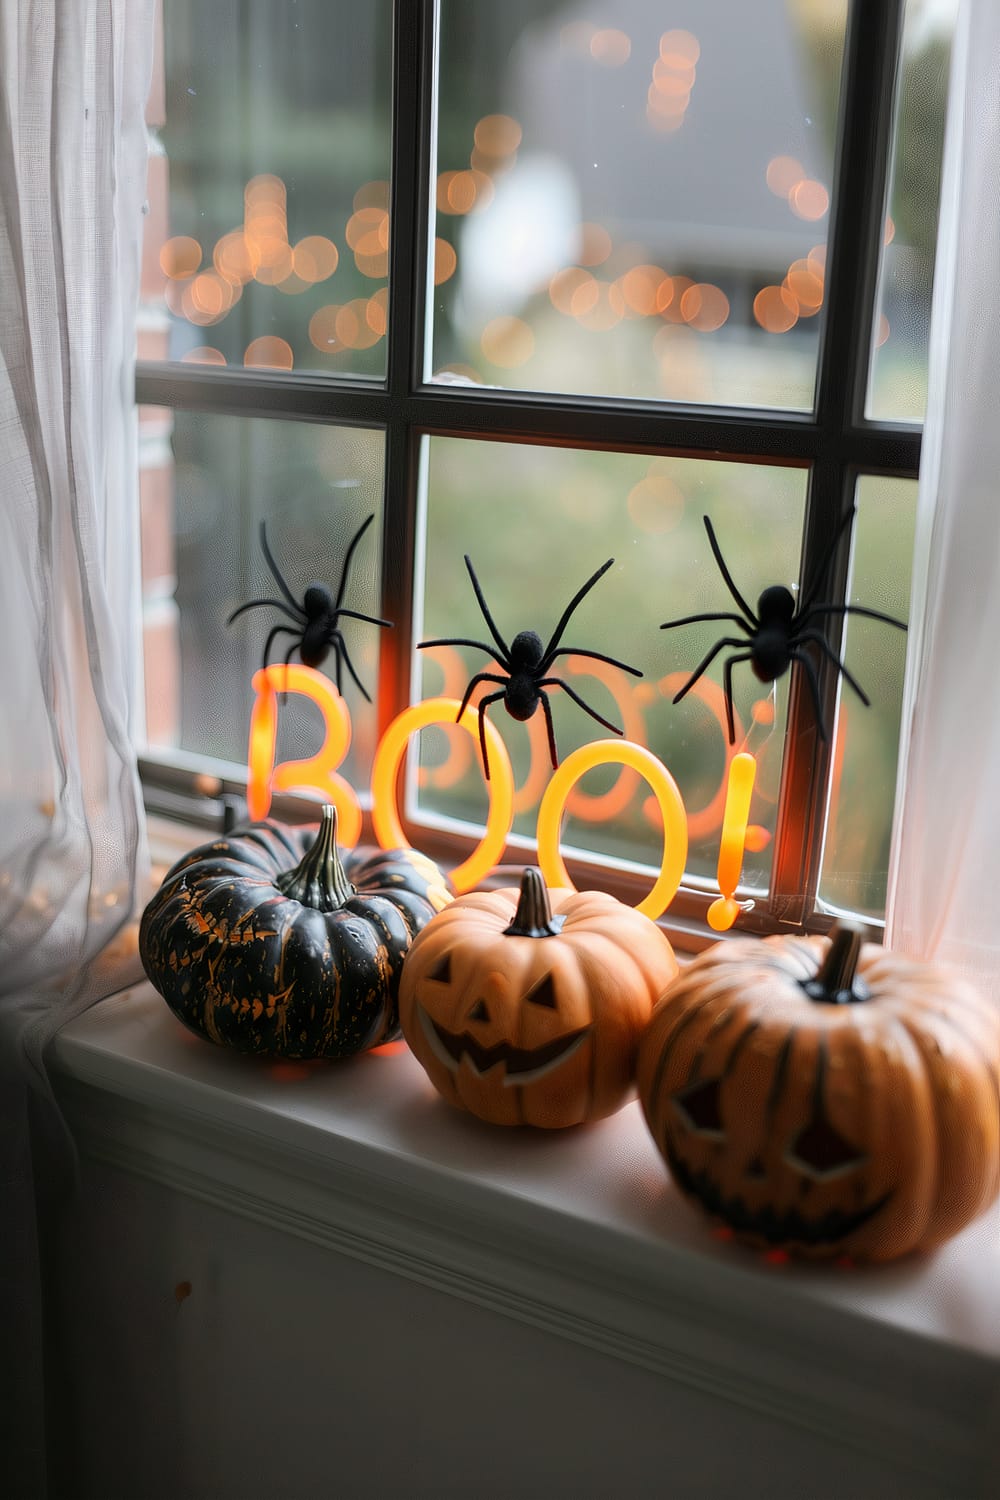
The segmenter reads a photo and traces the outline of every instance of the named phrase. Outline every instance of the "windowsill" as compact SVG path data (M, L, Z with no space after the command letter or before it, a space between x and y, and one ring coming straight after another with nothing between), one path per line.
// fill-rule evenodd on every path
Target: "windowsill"
M555 1134L490 1128L442 1103L405 1047L337 1065L271 1064L218 1050L186 1032L147 984L105 1001L63 1029L53 1049L57 1087L85 1155L487 1307L700 1390L861 1449L962 1493L976 1492L996 1461L994 1436L1000 1408L1000 1209L996 1207L932 1257L864 1270L774 1264L720 1240L671 1185L635 1104L596 1126Z

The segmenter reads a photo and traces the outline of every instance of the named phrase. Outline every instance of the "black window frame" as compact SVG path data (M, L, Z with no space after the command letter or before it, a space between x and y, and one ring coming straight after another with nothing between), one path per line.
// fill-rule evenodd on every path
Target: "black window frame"
M385 380L140 362L136 372L136 400L142 405L373 428L385 434L381 614L397 622L395 631L381 633L377 708L379 733L410 700L414 576L420 448L425 435L801 467L809 472L800 575L813 577L862 475L917 478L922 427L865 416L905 0L851 0L841 78L825 301L814 409L810 412L715 407L615 398L588 398L427 384L423 378L434 161L438 0L393 0L389 307ZM826 930L834 918L817 907L832 747L819 739L810 692L802 674L792 674L769 895L741 920L740 929L761 932ZM145 755L139 761L150 807L191 817L197 777L189 756ZM703 920L712 894L682 887L664 918L665 925L696 944L709 936ZM634 900L643 880L569 861L570 874ZM845 601L851 541L849 529L832 554L823 588L827 599ZM458 858L457 836L423 826L406 832L431 853ZM824 717L832 723L838 674L824 661L817 668ZM825 632L835 651L841 643L842 619L830 615ZM239 792L238 783L224 783L215 790Z

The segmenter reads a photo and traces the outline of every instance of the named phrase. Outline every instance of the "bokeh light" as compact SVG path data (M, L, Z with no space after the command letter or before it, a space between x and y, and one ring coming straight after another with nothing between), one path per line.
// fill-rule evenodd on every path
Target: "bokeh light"
M476 148L488 157L503 158L511 155L516 151L522 140L522 128L516 120L506 114L495 114L481 118L474 128L474 140Z
M602 265L612 253L612 239L606 228L598 223L584 221L579 228L579 244L578 259L581 266L588 267Z
M435 243L433 277L435 285L440 285L448 281L455 271L457 266L457 255L451 244L441 237L436 237Z
M548 289L550 299L556 310L568 316L573 314L573 299L579 289L595 283L595 279L591 273L575 265L559 271L551 278ZM597 300L595 291L593 300Z
M656 310L665 321L673 323L681 323L685 322L682 306L684 295L695 284L690 277L679 275L665 278L658 288Z
M681 29L674 29L661 34L659 46L660 56L664 62L692 66L697 63L701 54L700 44L697 39L691 32Z
M338 338L336 330L336 318L341 309L339 304L327 304L318 309L312 316L309 323L309 338L313 346L323 354L332 354L338 352L343 346Z
M829 209L829 193L823 184L813 179L803 179L790 190L788 196L789 205L796 216L807 221L815 221L823 217Z
M202 257L202 250L198 240L188 236L176 236L167 240L161 248L159 255L160 266L166 276L172 279L183 279L191 276L200 268Z
M213 347L207 346L198 346L185 352L182 357L182 362L194 363L221 366L225 366L227 362L221 351Z
M378 338L383 336L387 329L388 301L388 288L381 288L368 300L366 308L366 320Z
M244 285L253 279L256 266L256 262L242 230L233 230L220 237L213 250L213 263L217 272L226 280L235 285Z
M616 29L602 29L594 32L590 40L589 48L591 56L602 65L612 67L621 66L630 58L632 47L631 41L626 33Z
M658 293L663 282L668 279L665 272L659 267L651 264L641 264L631 268L618 279L617 285L620 290L626 309L637 316L648 316L658 313Z
M775 333L785 332L792 328L798 320L799 312L797 301L793 294L785 287L769 286L762 289L754 299L753 310L756 321L766 332Z
M361 298L353 300L339 308L335 316L334 325L336 337L343 347L359 350L371 348L382 335L373 325L368 316L368 299Z
M272 368L290 370L294 367L293 352L289 344L282 338L268 335L253 339L244 352L244 366L250 368Z
M492 320L486 325L481 336L480 344L484 357L496 366L510 368L522 365L530 358L534 351L534 334L527 322L512 316L503 316Z
M336 271L339 261L339 253L335 244L325 236L311 235L303 238L295 246L293 252L293 272L306 283L314 284L327 279Z
M627 507L630 518L637 528L647 534L655 535L667 532L675 528L682 517L685 501L683 493L673 478L664 473L650 472L631 489L627 498Z
M685 290L680 299L679 310L685 323L699 332L713 332L722 327L729 317L730 305L728 298L720 288L710 283L696 283Z
M793 157L779 154L769 161L766 171L766 182L770 191L780 198L787 198L790 192L805 179L805 171L800 161Z

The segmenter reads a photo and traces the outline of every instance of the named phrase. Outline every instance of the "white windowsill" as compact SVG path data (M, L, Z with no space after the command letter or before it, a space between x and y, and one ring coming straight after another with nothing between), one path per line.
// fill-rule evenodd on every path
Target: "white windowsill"
M224 1052L188 1034L150 987L144 984L96 1007L63 1029L53 1049L57 1087L84 1154L482 1305L693 1387L875 1454L955 1495L1000 1493L1000 1211L997 1206L933 1257L864 1270L774 1264L719 1240L672 1187L635 1103L601 1124L559 1134L490 1128L440 1102L409 1052L365 1056L338 1065L273 1065Z

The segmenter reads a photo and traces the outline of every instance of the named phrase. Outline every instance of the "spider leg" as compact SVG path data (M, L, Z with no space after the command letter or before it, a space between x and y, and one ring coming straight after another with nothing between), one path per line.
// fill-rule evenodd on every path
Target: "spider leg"
M569 684L559 677L547 677L537 681L535 685L539 689L549 685L556 685L560 687L582 708L592 717L613 732L623 736L624 730L620 728L604 717L589 705Z
M737 588L724 560L709 517L706 514L703 518L715 559L726 584L732 596L748 620L752 622L754 629L759 628L759 622L754 612L749 606Z
M717 654L725 647L740 648L747 644L745 640L734 638L723 638L716 643L706 655L695 671L674 697L672 701L675 704L682 700L707 669Z
M576 593L571 601L564 611L548 644L545 649L542 660L543 666L550 664L555 654L555 649L570 618L576 608L585 596L614 563L614 558L609 558Z
M374 512L364 521L352 539L345 557L335 604L335 610L339 610L346 586L348 574L352 558L357 546L368 527L374 519Z
M724 666L724 688L726 703L728 735L730 745L735 744L735 722L732 691L732 670L735 665L743 662L752 660L752 652L728 657Z
M263 606L270 606L281 611L287 616L294 619L298 622L304 621L306 617L303 610L297 610L295 615L286 604L279 600L268 598L264 598L243 604L233 611L226 621L227 626L232 624L238 617L250 609Z
M417 649L423 649L438 646L466 646L485 651L503 668L509 672L509 662L501 657L500 653L484 643L462 638L445 638L425 641L418 643Z
M695 623L715 621L730 621L734 623L749 635L753 635L755 627L741 617L733 613L709 613L693 615L666 622L658 628L663 629L668 629Z
M811 608L834 551L844 530L856 514L856 508L852 503L841 518L811 582L804 592L799 611L800 616L807 614Z
M260 529L260 536L262 548L269 567L284 596L298 615L305 615L300 607L280 571L269 547L266 534L266 523L261 520Z
M805 671L812 695L817 728L820 739L823 743L827 743L828 737L823 719L818 682L814 665L809 656L796 648L789 651L790 659L800 663Z
M819 646L829 661L835 665L852 687L866 706L870 706L870 699L853 676L834 652L827 641L818 631L808 630L799 633L792 637L790 644L797 646L803 642L812 642Z
M543 709L546 725L551 763L554 770L558 768L558 762L553 721L547 693L540 689L539 696Z
M333 614L338 617L341 616L352 618L366 622L375 624L382 627L394 628L394 622L349 609L336 607Z
M294 636L295 640L291 649L294 650L301 640L301 632L280 624L273 627L266 640L263 654L262 663L263 668L267 669L269 652L273 641L279 633L288 633Z
M491 673L482 672L476 675L470 680L462 700L455 722L459 722L470 700L476 685L485 681L504 684L506 690L507 679Z
M554 659L560 655L575 655L599 660L616 667L638 677L643 677L642 671L604 653L592 650L580 648L567 648L561 647L544 657L540 661L538 670L545 671L551 666Z
M814 616L822 614L841 614L854 613L884 622L906 631L907 627L906 623L879 611L867 607L851 605L822 604L813 606L803 611L799 611L801 618L800 623L805 624Z
M489 783L490 775L485 728L485 711L487 706L504 698L506 690L502 690L494 694L487 696L480 701L478 708L479 737L485 778Z
M335 631L330 641L335 653L338 692L341 691L340 681L341 671L341 656L355 684L367 702L372 702L371 698L358 676L351 661L345 642L339 631Z
M288 686L288 680L287 676L292 656L299 644L299 640L295 640L291 644L284 660L285 676L285 683L282 695L282 704L287 700Z
M499 632L490 612L469 555L466 554L464 558L480 608L492 636L504 657L509 660L509 649Z

